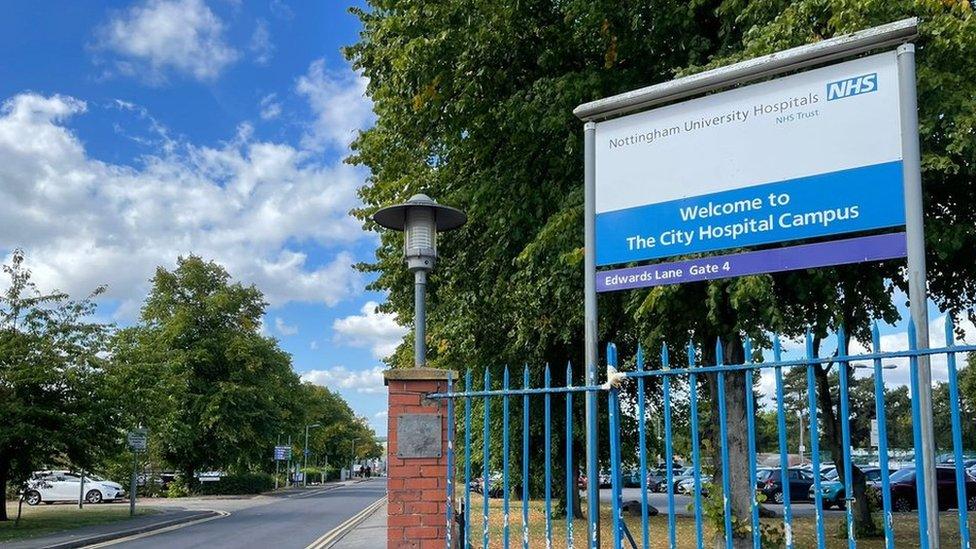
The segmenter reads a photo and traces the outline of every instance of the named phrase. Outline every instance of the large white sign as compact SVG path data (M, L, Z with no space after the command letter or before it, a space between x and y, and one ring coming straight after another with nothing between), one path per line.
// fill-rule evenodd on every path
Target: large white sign
M889 52L772 80L596 124L596 264L603 265L902 225L904 221L898 84L895 52Z

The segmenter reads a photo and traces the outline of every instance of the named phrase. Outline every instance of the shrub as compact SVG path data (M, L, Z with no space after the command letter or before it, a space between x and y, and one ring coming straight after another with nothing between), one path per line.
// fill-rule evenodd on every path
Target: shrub
M203 482L198 484L196 492L203 495L234 495L257 494L273 489L274 485L274 476L266 473L246 473L222 476L219 481Z
M166 498L174 498L185 497L189 495L189 491L183 479L179 478L169 483L166 490Z

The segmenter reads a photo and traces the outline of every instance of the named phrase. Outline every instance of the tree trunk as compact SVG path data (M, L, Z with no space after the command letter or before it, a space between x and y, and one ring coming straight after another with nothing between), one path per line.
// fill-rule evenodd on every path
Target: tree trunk
M729 496L733 518L739 524L751 525L751 503L755 495L755 480L749 477L749 463L746 409L746 392L751 396L753 388L745 386L745 375L741 372L725 373L726 411L726 440L721 440L720 421L718 410L718 375L708 375L709 388L713 406L711 435L715 452L713 456L713 484L716 490L721 490L723 485L723 474L729 474L730 492ZM724 363L729 364L740 364L744 362L744 351L740 340L734 337L731 341L723 344ZM751 539L740 530L735 532L734 546L751 546ZM721 450L723 445L728 448L729 468L727 472L722 469ZM716 543L724 542L724 529L717 534Z
M819 411L824 429L823 435L838 473L838 482L845 483L843 441L839 413L836 412L829 384L829 373L831 364L824 365L814 365L814 372L817 388L817 399ZM854 506L853 510L856 535L874 536L880 532L871 515L869 503L866 493L866 479L862 471L852 463L852 487L854 494ZM820 341L818 337L814 342L815 354L819 354ZM853 368L848 368L848 386L852 380ZM837 408L839 408L839 387Z
M0 505L0 523L9 520L6 509L6 494L8 479L9 460L4 456L0 455L0 494L4 494L4 505Z

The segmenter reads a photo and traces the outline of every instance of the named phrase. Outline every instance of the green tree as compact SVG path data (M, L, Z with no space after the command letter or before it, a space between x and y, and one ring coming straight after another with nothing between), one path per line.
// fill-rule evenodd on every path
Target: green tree
M241 472L266 467L277 435L288 428L289 421L301 417L297 406L301 383L292 369L290 356L280 349L275 340L258 333L266 305L259 289L234 282L223 267L195 256L180 258L174 271L158 268L138 326L119 332L114 342L112 377L117 382L130 426L148 426L151 439L155 439L163 458L181 471L191 486L198 471L215 468L226 468Z
M73 301L63 292L44 293L32 282L30 271L24 266L24 254L18 250L13 253L11 264L2 265L7 279L6 289L0 297L0 494L5 494L8 484L22 485L34 470L54 464L88 469L105 453L118 444L120 436L113 428L115 413L114 403L104 389L102 353L106 350L106 326L89 320L94 310L93 298L102 292L100 288L83 301ZM8 519L5 506L0 506L0 522Z
M359 191L365 206L356 213L367 223L373 210L421 191L469 211L470 223L440 243L444 264L431 275L428 334L432 365L460 370L471 366L477 380L486 367L500 378L500 364L557 364L582 354L582 126L570 113L579 103L755 56L918 14L922 21L918 50L919 93L930 289L937 304L957 315L975 302L974 266L964 251L976 244L976 209L973 205L976 146L971 88L976 87L976 27L969 2L932 0L720 0L662 4L574 0L555 2L372 0L371 9L357 11L365 29L347 54L368 78L378 122L358 138L351 161L371 169L370 182ZM726 363L744 360L740 336L747 333L761 347L769 329L796 336L812 325L817 349L826 335L844 323L850 337L869 342L868 319L896 320L892 291L905 285L900 263L892 261L867 268L856 266L759 276L600 296L599 340L618 342L622 356L631 356L639 342L654 350L665 340L682 347L691 336L700 350L699 362L715 361L715 341L720 337ZM741 375L726 375L730 440L717 440L717 413L704 427L715 448L728 443L735 467L731 472L735 518L747 525L752 481L746 474L744 412L748 392ZM379 274L371 288L390 292L386 308L406 322L412 314L412 282L400 263L401 235L385 232L376 262L361 267ZM835 403L826 389L831 366L816 366L821 411L828 425L836 425ZM410 341L391 360L392 365L409 364ZM838 456L838 431L830 427L828 448ZM858 522L871 531L866 507L858 506ZM712 403L717 393L716 378L708 375L706 384ZM533 383L540 381L540 366L534 366Z

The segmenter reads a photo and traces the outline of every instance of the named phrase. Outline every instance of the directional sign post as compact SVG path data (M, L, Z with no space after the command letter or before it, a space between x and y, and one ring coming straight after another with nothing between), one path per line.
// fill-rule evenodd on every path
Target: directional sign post
M129 446L133 453L133 466L132 475L130 481L130 492L129 496L130 502L130 516L134 516L137 496L138 454L146 451L148 443L148 430L141 428L130 431L127 435L127 441Z

